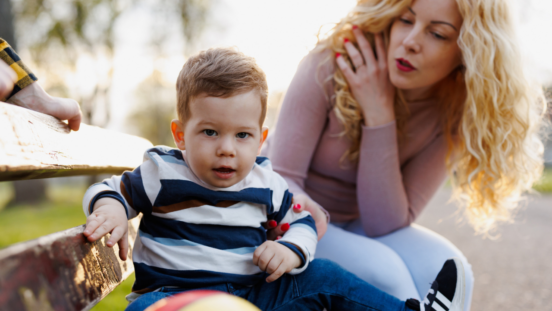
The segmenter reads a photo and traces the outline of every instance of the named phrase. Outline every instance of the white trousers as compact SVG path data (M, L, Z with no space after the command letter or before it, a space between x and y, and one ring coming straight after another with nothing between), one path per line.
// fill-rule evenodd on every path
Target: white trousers
M381 237L375 238L366 237L360 219L347 223L337 223L329 224L327 232L317 245L316 258L324 258L329 259L337 263L347 270L380 289L402 300L413 298L423 300L433 281L447 259L451 257L457 257L462 260L465 272L465 311L470 309L474 280L472 270L464 255L449 241L435 232L418 225L414 224Z

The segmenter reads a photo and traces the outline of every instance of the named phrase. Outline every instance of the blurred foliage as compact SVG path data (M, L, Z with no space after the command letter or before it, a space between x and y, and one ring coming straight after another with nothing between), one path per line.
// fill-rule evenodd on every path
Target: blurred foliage
M0 214L2 211L8 204L12 199L14 195L14 193L13 186L11 182L0 182Z
M126 122L135 129L136 134L149 140L155 145L165 145L175 147L170 128L171 120L176 119L176 93L174 85L169 86L163 82L162 72L155 70L152 74L138 86L136 93L137 103Z
M207 15L212 0L45 0L13 0L18 42L30 51L32 60L36 66L40 68L42 74L47 76L48 86L47 91L58 96L72 97L80 103L87 123L104 126L110 121L109 93L112 84L113 70L113 58L116 47L116 27L124 13L138 7L147 7L153 23L150 41L152 46L159 46L168 39L163 30L173 28L174 24L180 24L180 33L187 48L194 43L206 25ZM91 91L68 90L66 80L67 72L76 72L77 61L84 56L91 58L103 68L99 74ZM122 33L132 32L134 29L125 29ZM159 48L152 51L161 53Z
M285 91L273 91L269 93L267 105L267 114L263 126L269 127L269 134L274 132L278 118L282 102L285 96Z

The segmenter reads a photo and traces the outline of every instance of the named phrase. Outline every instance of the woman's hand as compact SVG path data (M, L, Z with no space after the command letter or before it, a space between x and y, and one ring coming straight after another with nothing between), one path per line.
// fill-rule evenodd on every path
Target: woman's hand
M299 213L305 210L311 213L312 217L314 218L318 236L319 241L323 236L327 230L328 219L326 215L319 204L314 201L307 196L303 194L298 194L293 196L293 212ZM270 220L272 221L267 222L265 226L267 230L267 240L275 240L282 236L289 229L290 225L286 223L278 225L275 220Z
M393 105L394 101L394 88L389 79L389 74L387 64L387 57L384 45L382 34L375 35L376 55L374 55L372 48L367 40L361 30L354 26L353 31L359 47L360 53L348 39L345 39L344 46L355 69L354 71L340 54L336 54L336 60L337 64L343 73L350 87L352 94L361 107L363 113L365 126L372 127L392 122L395 118Z
M34 82L21 90L8 99L7 102L13 104L50 115L62 120L68 120L69 127L74 131L78 131L81 122L82 116L79 105L75 100L66 98L53 97L46 93L38 83Z

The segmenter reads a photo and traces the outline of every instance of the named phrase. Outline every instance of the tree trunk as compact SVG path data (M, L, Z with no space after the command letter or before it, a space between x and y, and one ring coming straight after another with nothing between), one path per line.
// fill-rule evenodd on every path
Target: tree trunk
M18 204L29 204L36 203L46 198L45 192L46 186L45 180L37 179L35 180L29 180L15 181L13 184L15 193L14 198L9 205L12 206ZM15 36L11 3L10 0L0 0L0 37L7 41L11 45L14 50L17 50L17 44Z
M46 199L45 191L46 189L46 181L43 179L36 179L32 180L13 181L14 191L14 196L13 200L9 203L9 207L16 205L23 204L35 204L40 202Z
M13 49L17 51L17 47L16 43L13 19L10 0L0 0L0 37L7 41L13 48Z

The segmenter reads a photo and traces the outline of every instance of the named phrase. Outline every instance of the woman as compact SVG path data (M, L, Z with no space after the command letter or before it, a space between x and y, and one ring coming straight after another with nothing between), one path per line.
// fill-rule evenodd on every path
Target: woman
M451 177L455 197L463 200L467 218L478 232L488 232L497 222L508 220L523 191L528 190L542 172L542 143L537 137L545 107L542 89L529 84L524 76L518 50L514 38L507 0L360 0L354 10L335 27L301 63L285 97L274 135L264 152L271 158L275 170L284 176L300 204L316 217L320 241L316 256L333 260L356 275L399 298L424 297L436 267L448 257L462 257L466 271L466 309L469 309L473 284L471 269L461 252L448 241L430 230L412 224L447 176ZM332 216L326 230L323 208Z

